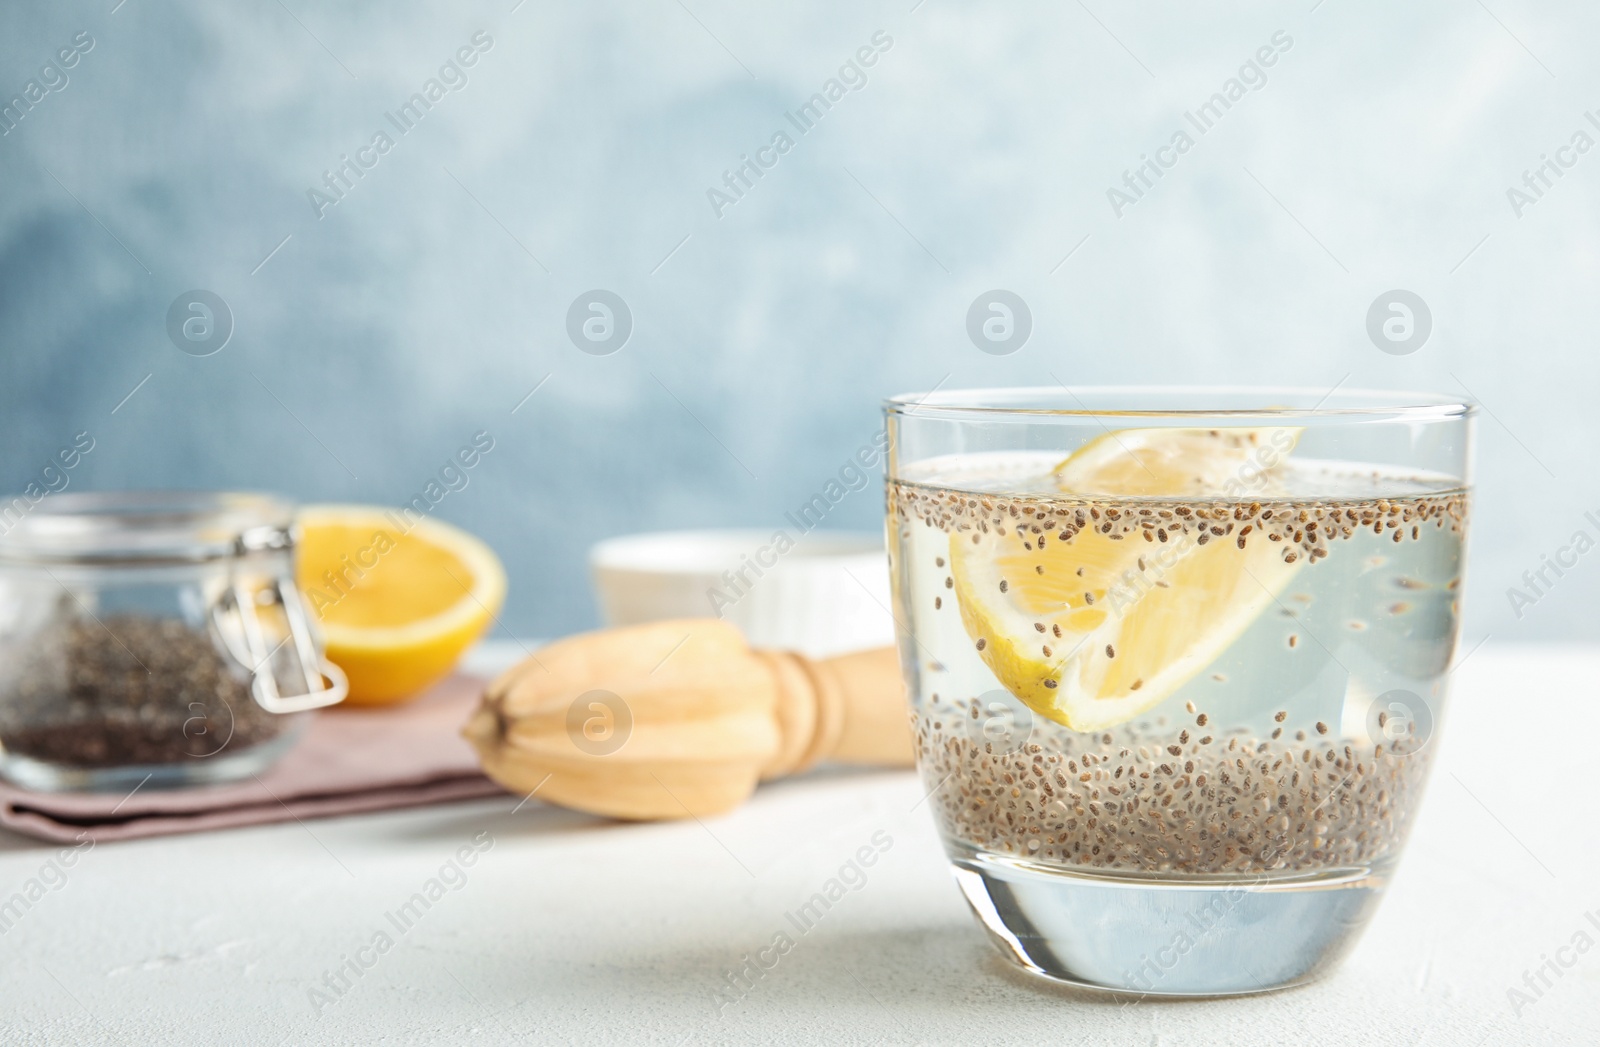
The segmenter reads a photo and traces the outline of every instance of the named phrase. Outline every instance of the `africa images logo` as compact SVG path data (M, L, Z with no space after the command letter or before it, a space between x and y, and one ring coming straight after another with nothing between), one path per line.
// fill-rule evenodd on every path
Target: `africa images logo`
M838 69L837 76L827 79L820 90L792 111L782 115L798 136L806 136L847 94L864 89L869 79L866 68L876 65L881 54L893 48L894 40L885 30L877 30L870 38L871 46L863 45ZM705 193L717 218L723 217L728 209L741 200L766 171L776 167L780 160L796 146L796 139L782 128L773 132L768 143L757 149L754 160L747 154L741 154L741 163L732 169L723 171L723 188L709 187Z
M465 69L476 65L481 55L492 49L495 42L487 32L481 30L473 34L468 45L463 45L439 68L436 76L426 79L420 88L393 111L384 113L384 117L400 137L406 136L450 93L464 89L470 79ZM308 187L307 197L317 218L324 218L329 208L340 203L367 171L372 169L398 144L387 129L381 127L372 134L370 144L357 148L355 158L341 153L339 164L323 172L323 188Z
M1266 69L1276 64L1281 56L1293 47L1294 40L1285 30L1278 30L1271 35L1269 45L1263 45L1214 93L1193 111L1186 111L1183 117L1200 137L1207 135L1235 105L1248 94L1266 88L1269 78ZM1187 128L1181 127L1171 134L1169 142L1155 150L1155 158L1143 153L1137 166L1123 172L1123 187L1111 186L1106 191L1107 199L1116 217L1120 219L1132 205L1144 199L1148 191L1196 145L1196 138Z

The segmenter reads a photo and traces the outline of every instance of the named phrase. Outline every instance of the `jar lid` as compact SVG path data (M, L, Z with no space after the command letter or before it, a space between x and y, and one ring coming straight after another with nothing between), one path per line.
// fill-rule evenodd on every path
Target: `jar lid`
M125 491L49 495L31 504L24 496L0 504L0 564L54 563L123 564L197 563L292 546L293 505L268 494L241 492Z

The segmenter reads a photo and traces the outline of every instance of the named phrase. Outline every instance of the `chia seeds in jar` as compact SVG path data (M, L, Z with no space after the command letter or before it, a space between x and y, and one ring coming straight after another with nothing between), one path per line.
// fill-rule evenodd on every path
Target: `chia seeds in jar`
M120 493L53 495L21 516L0 516L0 776L29 788L110 790L212 783L247 777L266 768L291 746L311 709L338 702L345 691L341 673L323 660L321 644L293 582L293 507L269 496L244 494Z

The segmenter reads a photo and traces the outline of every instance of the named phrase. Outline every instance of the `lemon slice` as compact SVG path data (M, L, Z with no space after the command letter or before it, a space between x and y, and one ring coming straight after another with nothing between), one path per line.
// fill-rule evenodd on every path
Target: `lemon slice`
M1093 731L1123 723L1161 703L1227 649L1278 596L1305 560L1286 561L1283 546L1213 511L1211 501L1181 510L1176 502L1146 504L1152 513L1168 513L1148 542L1138 521L1139 503L1097 508L1110 524L1108 508L1119 514L1109 534L1088 525L1064 542L1054 530L1039 534L1004 526L950 536L952 578L964 627L997 680L1038 714L1078 731ZM1057 468L1056 477L1103 494L1145 493L1155 484L1215 484L1238 466L1270 433L1235 430L1213 437L1208 430L1124 430L1093 441ZM1139 462L1129 463L1124 447L1143 453Z
M1054 473L1058 487L1065 493L1123 496L1218 497L1259 496L1273 479L1272 471L1292 451L1303 429L1299 427L1239 427L1206 429L1188 428L1127 429L1107 433L1085 444L1059 465Z
M329 505L303 508L298 517L301 532L296 561L296 580L324 637L328 657L349 676L349 704L386 704L412 697L449 672L465 649L484 632L503 602L507 582L499 560L485 544L460 529L417 514L365 506Z

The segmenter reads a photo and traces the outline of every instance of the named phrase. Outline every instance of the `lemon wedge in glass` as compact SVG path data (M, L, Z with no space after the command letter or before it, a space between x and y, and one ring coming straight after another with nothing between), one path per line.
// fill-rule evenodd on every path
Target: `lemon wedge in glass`
M1218 498L1258 497L1272 481L1272 471L1293 449L1302 431L1300 427L1174 428L1115 430L1089 441L1054 469L1056 484L1065 493L1127 497Z
M995 677L1034 712L1077 731L1094 731L1121 724L1158 705L1225 651L1279 595L1305 561L1286 561L1284 547L1260 534L1237 533L1231 515L1217 507L1245 502L1261 485L1248 470L1269 473L1298 439L1298 429L1240 428L1209 430L1168 428L1117 430L1086 444L1055 469L1055 480L1066 493L1092 495L1093 516L1066 541L1053 529L1042 535L1012 526L950 536L952 576L963 625Z

